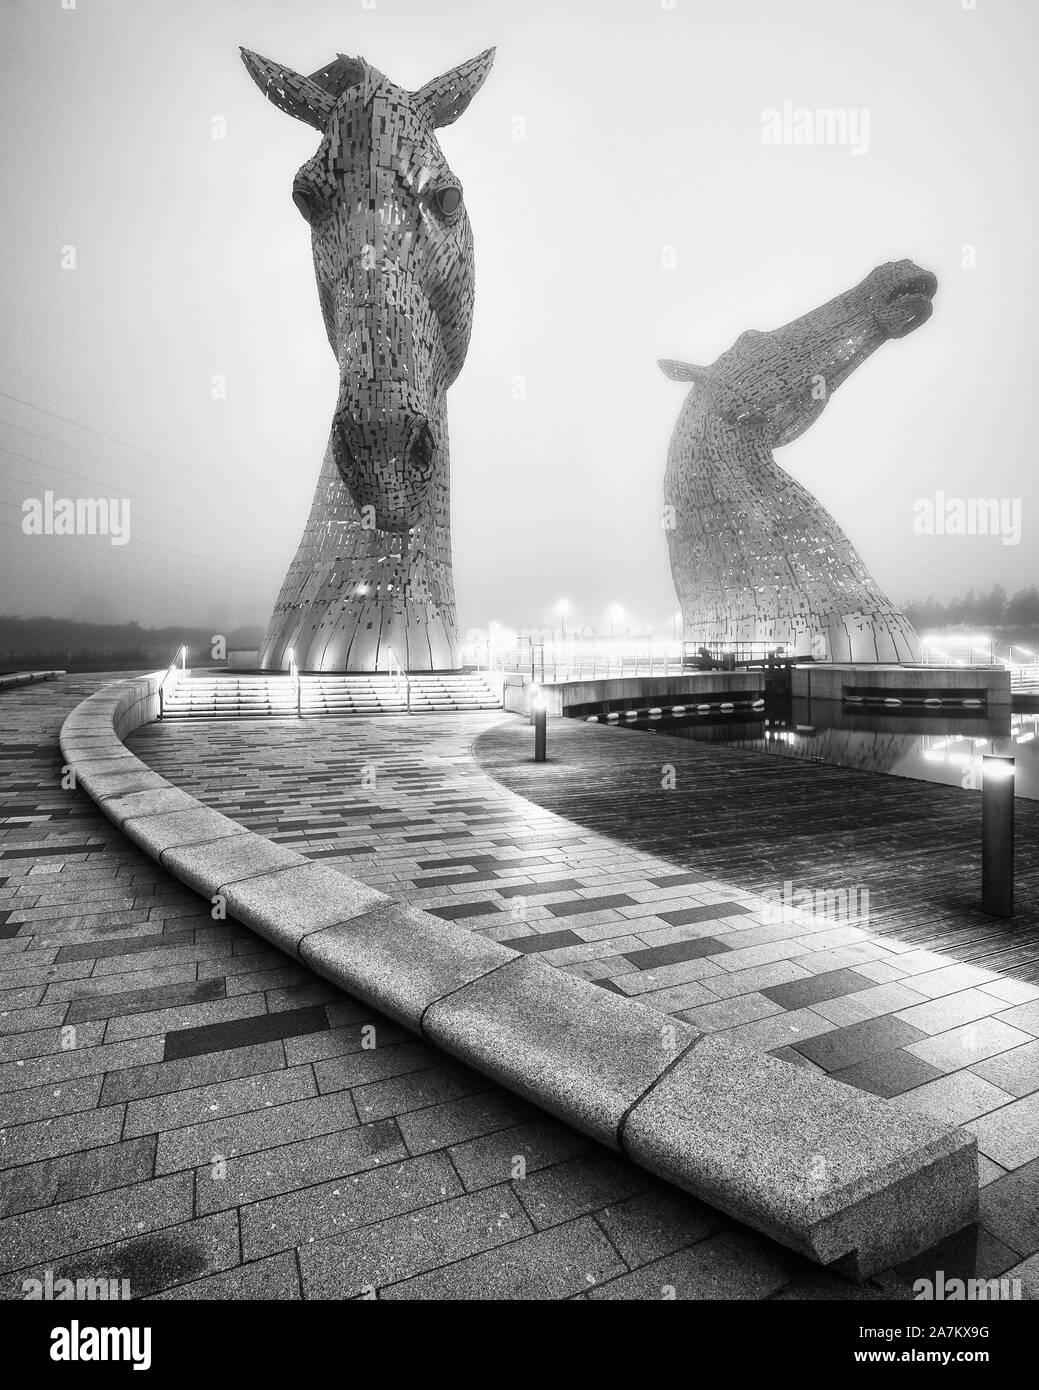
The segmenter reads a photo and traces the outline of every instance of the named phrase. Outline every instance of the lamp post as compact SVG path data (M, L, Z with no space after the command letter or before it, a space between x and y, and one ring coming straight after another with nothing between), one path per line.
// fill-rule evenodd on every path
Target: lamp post
M544 700L540 698L533 703L532 709L535 733L535 741L534 762L546 762L546 733L547 711Z
M570 605L566 599L558 601L557 607L560 615L560 621L561 643L565 643L566 638L565 627L565 617Z
M982 761L982 910L992 915L1007 918L1013 916L1014 878L1014 785L1015 765L1013 757L984 755Z
M622 616L623 611L619 605L614 605L609 608L610 630L611 639L615 636L615 626Z

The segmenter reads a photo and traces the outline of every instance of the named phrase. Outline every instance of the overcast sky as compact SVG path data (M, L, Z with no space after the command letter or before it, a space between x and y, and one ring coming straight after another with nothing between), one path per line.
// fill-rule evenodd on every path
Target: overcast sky
M664 633L675 605L659 508L667 446L685 391L658 373L658 356L710 362L748 327L774 328L855 284L877 263L910 257L940 278L933 318L912 337L885 345L840 391L821 420L777 458L836 514L883 587L897 600L1002 583L1012 590L1038 581L1033 521L1039 501L1033 437L1036 345L1039 5L1024 0L762 0L284 0L21 0L0 0L2 319L0 323L0 611L163 624L265 622L301 532L322 458L338 383L319 314L306 225L290 201L291 179L319 136L265 102L238 59L239 43L308 73L340 53L360 54L409 89L493 44L499 56L484 89L440 141L465 190L476 243L477 312L468 362L449 396L455 566L461 627L539 622L565 597L574 623L604 626L609 605ZM131 498L131 541L21 534L22 502L49 489L59 496ZM936 493L1022 500L1022 543L1005 547L997 537L914 536L913 502ZM762 112L784 104L869 111L867 150L764 144ZM226 379L226 400L211 397L215 376Z

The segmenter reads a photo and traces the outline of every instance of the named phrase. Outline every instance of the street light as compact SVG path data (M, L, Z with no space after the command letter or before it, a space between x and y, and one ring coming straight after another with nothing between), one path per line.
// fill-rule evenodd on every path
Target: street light
M1015 761L1013 757L983 755L982 794L982 912L1008 919L1013 915L1014 885L1014 786Z
M558 602L557 606L560 616L561 643L565 643L566 638L565 631L565 617L570 607L569 602L565 599Z
M614 605L609 608L610 630L611 638L615 636L615 625L623 617L623 609L618 605Z

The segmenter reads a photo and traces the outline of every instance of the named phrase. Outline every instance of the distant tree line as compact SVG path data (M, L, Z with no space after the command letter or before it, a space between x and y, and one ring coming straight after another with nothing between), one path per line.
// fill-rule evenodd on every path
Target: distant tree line
M964 626L974 626L987 629L1039 630L1039 588L1032 586L1021 589L1010 596L1002 585L997 584L989 591L971 589L962 597L955 597L944 603L933 598L908 601L905 606L906 615L918 630Z
M134 622L119 624L90 623L58 618L27 618L0 614L0 671L10 671L30 664L41 668L98 669L110 663L115 669L168 663L179 644L186 642L197 664L209 664L213 632L209 629L177 627L145 628ZM233 629L226 634L228 649L256 649L263 635L258 626Z

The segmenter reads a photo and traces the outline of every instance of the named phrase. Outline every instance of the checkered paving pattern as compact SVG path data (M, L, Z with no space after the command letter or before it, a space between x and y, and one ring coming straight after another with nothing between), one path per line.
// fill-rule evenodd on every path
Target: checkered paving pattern
M138 754L165 776L251 828L314 858L332 859L372 886L642 1002L776 1055L976 1132L982 1157L986 1278L1039 1249L1039 988L1022 980L813 912L777 913L760 895L696 868L696 851L669 860L627 844L620 824L610 838L589 828L607 803L614 823L629 818L645 784L621 758L641 746L661 805L660 747L652 738L566 721L552 723L555 764L530 763L530 728L518 718L488 713L442 717L150 727L130 739ZM547 771L566 817L510 790L473 760L472 745L486 764L532 780ZM599 798L579 772L584 747L594 748L608 769ZM668 757L746 758L742 751L667 744ZM848 769L824 769L837 776L864 776Z
M893 1272L859 1289L845 1284L600 1148L355 1003L232 922L214 922L206 905L119 834L82 793L62 789L57 733L66 713L106 677L72 677L0 695L0 1297L20 1299L26 1279L127 1279L133 1298L868 1298L907 1296L903 1277ZM342 800L349 755L316 741L307 760L316 800L300 797L300 768L280 774L298 796L292 810L259 785L255 767L269 762L252 725L241 728L238 744L194 740L201 726L168 726L137 741L156 757L197 759L218 800L232 789L254 804L248 816L282 824L278 834L306 847L313 816L316 854L332 849L335 798ZM457 783L470 765L464 739L427 770L438 729L430 719L409 751L401 787L432 777L435 800L455 804L453 836L506 838L500 820L479 820L490 793L475 771L468 806L457 807ZM367 835L371 864L388 834L429 860L458 857L419 840L437 819L380 782L374 827L347 815L355 850ZM490 845L514 862L501 887L519 888L552 850ZM948 1272L977 1260L969 1238L943 1266ZM580 916L549 918L583 938Z

